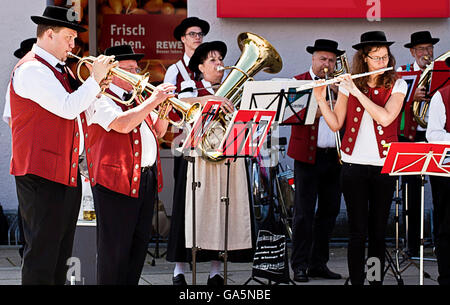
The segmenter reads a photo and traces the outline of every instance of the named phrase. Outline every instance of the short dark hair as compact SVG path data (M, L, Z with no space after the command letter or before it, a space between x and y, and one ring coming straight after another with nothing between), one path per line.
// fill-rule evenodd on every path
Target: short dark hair
M39 24L37 26L37 32L36 37L40 38L48 29L52 29L54 32L58 33L61 29L63 27L51 25Z

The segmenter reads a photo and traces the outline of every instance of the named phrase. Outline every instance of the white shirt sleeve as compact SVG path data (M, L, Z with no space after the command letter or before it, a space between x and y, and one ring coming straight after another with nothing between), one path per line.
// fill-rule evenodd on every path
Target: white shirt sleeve
M429 142L446 141L450 141L450 133L445 130L446 118L446 110L440 93L438 90L433 96L430 102L428 125L426 131L426 137Z
M69 94L50 69L41 63L36 61L26 62L16 69L13 78L13 84L15 92L20 96L32 100L50 112L63 118L71 120L76 118L79 114L87 109L92 102L96 100L96 95L101 91L100 87L92 77L87 78L84 84L80 86L77 90Z
M177 81L178 70L175 64L172 64L167 70L165 75L164 78L164 83L170 83L174 85L176 85Z
M10 83L8 83L7 92L6 91L5 101L5 105L3 115L3 121L7 123L9 126L9 124L11 117L10 99Z
M405 80L400 78L398 79L397 79L395 83L391 94L396 93L401 93L405 95L406 95L408 88L408 86Z
M92 104L87 112L91 114L87 117L87 121L88 125L94 124L98 124L107 131L110 131L109 125L123 112L120 106L116 104L113 100L106 96L102 95L103 96Z

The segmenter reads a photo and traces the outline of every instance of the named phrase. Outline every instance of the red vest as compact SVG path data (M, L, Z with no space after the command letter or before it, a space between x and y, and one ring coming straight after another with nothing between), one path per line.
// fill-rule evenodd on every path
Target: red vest
M413 115L412 108L412 104L408 106L410 107L405 107L404 111L400 114L398 121L398 135L402 135L408 140L414 142L418 125ZM406 71L408 66L404 65L402 67L401 65L402 71ZM408 71L413 71L414 66L411 64ZM404 127L402 131L401 129L401 124L403 119L404 121Z
M440 92L446 112L446 121L445 128L447 132L450 132L450 85L448 85L438 91Z
M178 92L182 91L181 90L181 82L185 81L180 71L177 75L176 83L177 91ZM180 60L183 65L185 68L190 78L193 79L194 75L192 71L186 66L183 58ZM177 69L179 68L176 65Z
M350 94L347 107L346 124L345 134L342 140L341 150L350 156L353 151L355 143L359 130L364 111L364 107L360 104L359 100ZM387 148L382 146L385 144L398 141L397 130L398 126L397 117L389 126L383 127L374 120L373 123L380 156L382 158L386 157L387 153ZM369 88L363 92L371 101L383 108L390 96L392 89L378 88Z
M66 185L75 187L77 183L79 151L79 137L84 135L78 129L77 119L69 120L58 116L48 111L32 100L23 98L15 93L11 78L10 93L12 132L12 156L10 170L11 175L19 176L33 174L52 181ZM75 91L70 86L68 78L39 56L31 52L19 61L12 72L25 62L32 61L38 61L47 66L61 83L68 93ZM81 116L83 128L88 128L83 112ZM42 90L49 90L47 87Z
M317 146L317 141L319 124L319 120L316 118L314 124L310 125L292 125L291 132L287 154L292 158L299 161L313 164L315 163ZM306 73L301 74L294 77L298 80L312 80L310 73L306 71ZM307 111L304 109L300 112L300 116L302 111Z
M137 198L139 195L139 189L141 174L141 155L142 151L140 127L134 128L132 132L125 134L111 130L107 132L99 124L93 124L88 127L89 137L86 146L86 156L88 167L90 171L90 182L92 186L99 184L115 192L128 196ZM162 191L163 183L160 158L158 146L157 156L158 182L158 192ZM156 143L158 145L157 139L150 116L148 115L145 120L155 137ZM124 112L133 108L133 105L128 106L115 102L121 107ZM108 93L120 99L118 96L108 89Z

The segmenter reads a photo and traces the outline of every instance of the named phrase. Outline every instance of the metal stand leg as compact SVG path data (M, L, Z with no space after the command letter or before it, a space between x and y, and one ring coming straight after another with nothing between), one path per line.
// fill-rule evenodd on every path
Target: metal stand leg
M225 197L221 197L221 203L222 201L225 205L225 215L224 246L224 251L222 255L221 256L223 257L224 261L224 285L227 285L227 267L228 261L227 263L228 253L228 232L229 210L229 189L230 167L230 160L228 159L225 164L227 167L227 178L226 195Z
M187 161L192 163L192 185L191 183L192 191L192 285L196 285L196 254L199 249L196 244L196 214L195 205L196 207L195 200L196 200L195 193L196 189L200 187L201 186L200 182L196 182L195 179L195 157L185 156L185 158Z

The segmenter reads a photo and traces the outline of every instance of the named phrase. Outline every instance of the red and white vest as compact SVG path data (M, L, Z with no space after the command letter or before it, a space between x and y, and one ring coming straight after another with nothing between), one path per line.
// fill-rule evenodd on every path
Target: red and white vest
M348 155L352 154L364 112L364 107L362 106L357 98L350 94L348 101L346 119L346 127L344 136L341 145L341 150ZM387 156L387 147L382 146L385 144L398 141L397 131L398 129L397 117L390 125L383 127L374 120L372 119L380 157L381 159ZM371 101L380 106L384 107L390 96L393 88L388 89L380 87L381 88L369 88L363 91L363 92Z
M107 131L97 124L93 124L88 127L86 135L86 158L89 170L90 178L90 182L92 186L99 184L111 190L128 196L137 198L139 195L139 188L141 176L141 157L142 151L140 127L133 128L133 131L127 134L120 133L113 130ZM162 191L163 183L161 165L158 146L157 156L158 184L158 192ZM150 114L144 119L153 134L157 143L157 139ZM129 106L115 102L125 111L134 108L133 104ZM118 96L108 89L108 93L120 99ZM135 100L135 105L139 103Z
M298 161L314 164L316 159L317 143L319 123L319 119L315 119L314 124L310 125L292 125L291 132L288 149L288 156ZM309 72L307 72L293 77L298 80L313 80ZM302 116L302 111L306 111L306 108L299 112Z
M17 95L12 84L12 77L11 75L10 95L12 131L12 155L10 169L11 174L17 176L32 174L62 184L75 187L77 183L80 136L84 136L78 127L77 119L71 120L65 119L54 114L45 109L35 102ZM43 59L30 51L26 56L19 61L13 71L13 75L15 70L25 62L38 61L47 66L61 83L68 93L75 91L70 86L68 78ZM80 114L82 125L86 131L87 126L84 113Z

